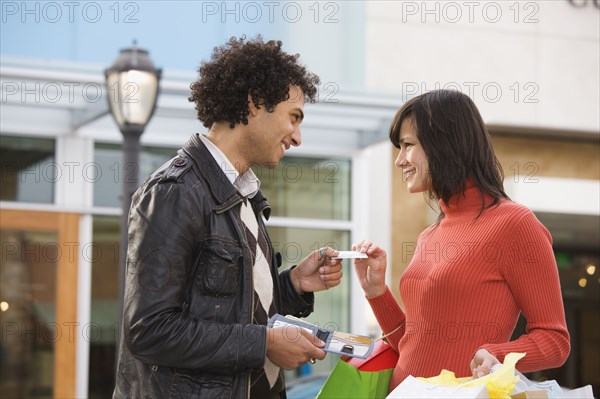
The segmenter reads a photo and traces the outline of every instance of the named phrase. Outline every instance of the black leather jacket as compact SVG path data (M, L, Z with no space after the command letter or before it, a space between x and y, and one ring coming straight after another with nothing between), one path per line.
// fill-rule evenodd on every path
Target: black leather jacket
M249 396L250 371L263 367L266 354L266 326L252 324L253 290L251 255L239 215L239 207L242 199L197 135L193 135L173 159L157 170L134 194L129 215L129 229L124 313L116 385L113 398L243 398ZM275 253L269 240L274 286L274 299L279 313L306 316L313 311L314 296L312 292L299 296L292 286L288 270L278 273L282 258ZM255 212L269 218L270 207L260 191L250 201ZM258 218L261 229L265 229L262 218Z

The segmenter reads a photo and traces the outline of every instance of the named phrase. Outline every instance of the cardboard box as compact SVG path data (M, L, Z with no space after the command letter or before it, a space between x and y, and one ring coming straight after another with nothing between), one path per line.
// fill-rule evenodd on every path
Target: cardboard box
M529 391L525 391L512 395L511 396L512 399L547 399L549 398L548 394L546 390L527 390Z

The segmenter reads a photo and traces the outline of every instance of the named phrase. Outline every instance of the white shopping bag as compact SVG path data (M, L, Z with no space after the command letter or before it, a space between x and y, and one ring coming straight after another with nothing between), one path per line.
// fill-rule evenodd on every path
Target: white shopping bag
M453 398L476 399L490 399L485 385L473 387L448 386L436 385L425 382L411 376L408 376L405 380L392 391L387 397L387 399L403 399L407 398L424 399L442 399Z
M560 399L594 399L593 392L591 385L586 385L586 386L570 390L568 389L562 388L562 395L557 398Z
M593 393L591 385L586 385L586 386L574 389L569 389L561 386L554 380L549 380L541 382L536 382L530 380L517 370L515 374L519 376L519 381L516 385L514 390L511 394L511 396L516 396L519 394L539 390L545 391L549 399L594 399Z

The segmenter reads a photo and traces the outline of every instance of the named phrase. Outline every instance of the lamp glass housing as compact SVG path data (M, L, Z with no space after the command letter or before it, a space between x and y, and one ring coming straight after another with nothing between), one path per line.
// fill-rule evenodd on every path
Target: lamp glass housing
M128 124L135 124L145 126L148 122L153 112L158 92L158 78L155 73L137 70L122 71L114 71L107 74L107 84L109 92L109 103L111 112L120 128Z
M119 55L111 67L105 70L105 75L108 93L109 108L118 126L122 132L135 130L141 133L152 116L155 109L159 88L159 82L162 71L155 68L147 50L138 48L135 42L133 46L120 51Z

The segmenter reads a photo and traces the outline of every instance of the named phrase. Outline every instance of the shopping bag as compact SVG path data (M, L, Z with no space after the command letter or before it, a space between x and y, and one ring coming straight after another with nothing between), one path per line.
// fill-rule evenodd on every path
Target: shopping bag
M516 375L520 377L511 395L511 399L538 399L542 398L565 399L593 399L594 397L591 385L585 385L587 386L572 389L561 387L556 380L534 381L530 381L528 378L518 371L516 371Z
M378 371L395 368L399 356L398 353L393 350L388 343L382 340L375 341L371 355L365 359L356 358L356 357L347 359L347 363L362 371Z
M372 353L367 359L349 358L340 358L317 396L318 399L342 398L359 398L363 399L385 398L388 393L389 382L398 359L398 355L385 341L381 340L375 343Z
M515 374L515 366L518 360L526 355L523 353L509 353L505 358L503 364L497 367L492 373L480 378L465 377L457 378L453 371L443 370L438 376L426 378L416 378L425 384L419 384L408 378L390 393L389 398L404 398L408 396L415 398L423 398L444 397L445 394L449 397L476 398L505 399L511 399L510 395L519 379ZM457 390L463 390L459 395ZM455 394L448 394L453 391Z
M451 398L472 399L489 399L489 395L485 386L467 387L456 385L450 385L432 384L411 376L409 376L388 395L387 399L404 399L408 398L415 399L447 399Z

